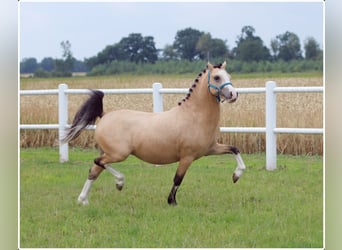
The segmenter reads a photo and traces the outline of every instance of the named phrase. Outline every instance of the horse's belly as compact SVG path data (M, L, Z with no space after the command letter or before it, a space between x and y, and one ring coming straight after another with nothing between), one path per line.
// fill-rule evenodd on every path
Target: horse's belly
M179 159L175 157L170 157L169 155L166 157L157 156L144 154L141 154L131 153L140 159L146 162L153 164L160 164L160 165L173 163L179 161Z
M143 142L136 146L132 153L134 155L140 159L146 162L148 162L154 164L167 164L179 161L179 153L177 149L174 144L169 144L161 142L155 142L153 139L149 138L151 139L146 139L145 143Z

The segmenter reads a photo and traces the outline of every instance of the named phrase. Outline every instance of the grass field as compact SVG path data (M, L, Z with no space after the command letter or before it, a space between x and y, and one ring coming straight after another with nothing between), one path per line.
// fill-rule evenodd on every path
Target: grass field
M142 76L126 75L99 77L79 77L60 79L21 79L20 89L56 89L60 83L65 82L71 88L151 88L153 82L161 82L165 88L186 88L190 87L197 74L192 75L146 75ZM284 93L277 96L277 127L323 128L323 93ZM221 105L221 119L220 126L231 127L265 127L265 94L241 94L235 103ZM58 123L58 115L57 96L21 96L20 101L20 124ZM279 86L323 86L323 76L315 74L306 75L262 75L258 74L252 75L241 75L236 77L232 73L232 81L235 87L239 88L248 87L264 87L267 80L275 80ZM316 154L323 155L323 135L283 134L277 137L279 153L299 155L304 154L314 155ZM217 135L221 142L237 146L243 153L265 152L265 135L253 133L221 133ZM125 108L146 111L152 111L152 95L104 95L104 108L106 112L115 109L121 109ZM57 130L22 130L20 134L20 147L37 147L58 145L58 137ZM77 110L85 99L86 95L71 95L69 99L69 122L70 124ZM85 132L70 145L81 147L94 147L93 132ZM164 111L176 105L185 95L164 95Z
M231 155L206 157L194 162L187 174L177 195L178 206L174 207L168 205L166 199L172 185L172 181L177 165L158 167L144 163L133 157L114 166L126 175L125 188L120 192L116 190L113 176L107 172L103 173L95 183L90 193L88 206L79 205L76 201L87 176L88 170L97 154L95 150L72 148L70 152L70 161L63 164L58 163L58 148L22 148L20 154L20 247L25 248L51 247L58 248L71 248L158 247L162 248L167 247L177 248L182 247L263 248L294 247L323 248L323 160L321 156L292 156L278 155L278 169L271 172L265 170L265 154L243 154L247 169L241 179L234 185L230 179L237 163Z

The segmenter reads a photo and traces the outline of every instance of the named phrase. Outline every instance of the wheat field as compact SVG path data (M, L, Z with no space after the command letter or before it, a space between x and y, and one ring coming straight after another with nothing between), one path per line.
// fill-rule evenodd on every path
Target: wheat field
M154 75L138 76L124 75L105 77L77 77L62 79L20 79L20 89L56 89L60 83L67 83L70 88L90 88L94 89L121 88L150 88L154 82L161 82L165 88L189 88L197 74L192 75ZM322 128L323 124L324 103L322 93L278 93L277 98L277 127ZM265 127L265 94L240 94L237 102L230 104L221 104L221 119L220 126L229 127ZM20 96L20 124L39 124L58 123L58 97L54 95L46 95L42 96ZM323 135L279 134L277 138L277 149L280 154L306 155L323 154ZM275 77L271 79L266 77L246 78L239 78L235 79L233 74L232 81L236 88L253 87L264 87L266 81L273 80L281 87L290 86L323 86L323 77L317 76L307 77ZM105 95L104 102L104 112L116 109L132 109L152 112L152 95L138 94L126 95ZM265 152L265 135L258 133L218 133L219 142L235 145L244 153ZM20 130L20 147L58 146L58 130ZM70 95L69 100L69 123L71 123L76 112L88 95ZM69 144L72 146L85 147L94 147L93 131L84 131L79 138ZM183 93L178 95L163 95L165 111L176 105L184 97Z

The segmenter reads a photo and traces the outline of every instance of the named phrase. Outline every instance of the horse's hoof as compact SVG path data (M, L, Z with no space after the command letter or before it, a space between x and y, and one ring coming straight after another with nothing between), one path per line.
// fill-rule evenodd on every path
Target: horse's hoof
M117 190L121 191L123 189L124 183L124 179L123 178L116 181L116 186Z
M169 202L167 203L171 206L177 206L177 202L175 201L171 202Z
M178 205L177 204L176 200L174 198L170 197L168 197L168 204L174 206Z
M121 191L123 188L123 184L116 184L116 186L117 190Z
M234 172L232 178L233 179L233 183L235 183L239 180L239 176L237 176Z
M83 197L78 197L78 203L84 205L88 205L89 203L88 199Z

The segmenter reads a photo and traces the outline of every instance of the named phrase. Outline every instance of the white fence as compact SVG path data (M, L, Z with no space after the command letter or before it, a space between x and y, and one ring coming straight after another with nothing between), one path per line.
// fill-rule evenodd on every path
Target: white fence
M227 133L231 132L244 133L266 133L266 170L272 170L276 169L277 163L277 159L276 134L281 133L317 134L323 134L324 132L323 128L276 128L276 99L277 93L306 92L317 92L322 93L325 89L322 87L277 87L275 82L271 81L266 82L266 87L256 88L237 88L238 94L259 93L266 93L266 106L265 121L266 127L220 127L220 132ZM21 90L19 95L58 95L58 114L59 124L20 124L20 129L59 129L59 139L61 139L65 133L65 129L69 127L68 123L68 94L84 94L91 93L86 89L68 89L67 85L63 83L60 84L58 89L42 90ZM189 89L163 88L161 83L154 83L151 88L127 89L100 89L106 94L153 94L153 112L159 112L163 111L163 94L176 94L187 93ZM60 162L68 161L68 144L59 144ZM88 129L94 129L96 126L89 126Z

